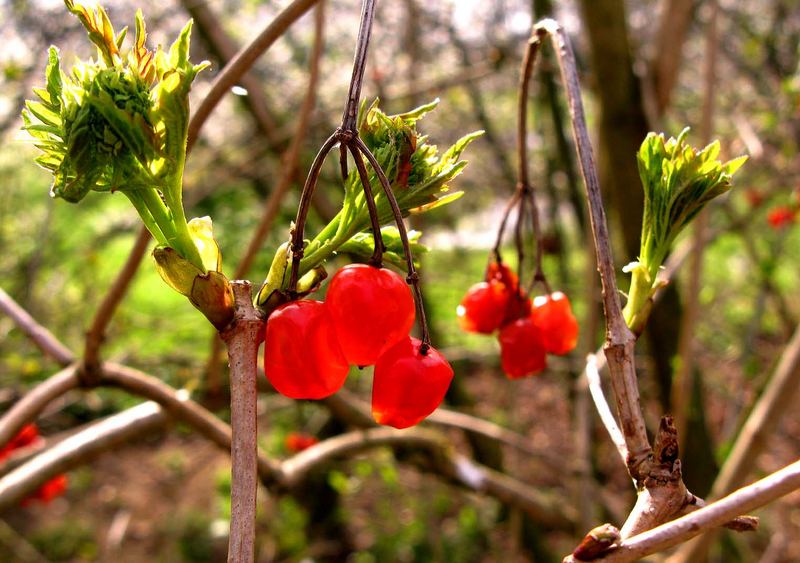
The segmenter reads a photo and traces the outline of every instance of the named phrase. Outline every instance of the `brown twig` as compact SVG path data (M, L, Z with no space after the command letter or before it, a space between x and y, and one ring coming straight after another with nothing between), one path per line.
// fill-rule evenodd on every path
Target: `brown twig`
M0 511L4 510L16 505L48 480L81 464L91 457L108 450L135 437L145 434L162 424L166 418L164 411L155 403L148 402L108 418L92 426L90 431L84 431L67 438L18 467L0 479Z
M617 407L628 452L627 466L632 478L638 483L645 478L652 453L639 400L638 382L634 362L634 350L635 338L626 325L622 315L616 281L616 275L594 157L585 120L574 56L568 39L562 28L553 20L547 19L535 24L532 41L542 41L549 36L553 42L566 94L578 158L587 194L598 266L601 278L603 302L606 319L606 342L604 349L608 364Z
M47 406L51 401L80 386L80 379L77 373L77 366L71 365L53 375L27 393L8 410L0 419L0 448L6 444L28 423L34 421L37 417Z
M45 355L51 357L61 365L66 366L74 361L74 354L65 346L46 328L40 324L22 307L14 300L0 287L0 310L8 315L14 322L34 343Z
M99 350L105 338L105 331L113 316L118 305L124 297L147 250L150 240L150 235L145 227L141 227L131 250L122 268L109 288L95 314L89 329L86 334L83 361L84 376L91 378L97 374L100 363Z
M255 556L255 528L258 473L257 434L257 391L256 387L258 350L264 330L264 320L252 304L251 285L248 281L237 280L232 282L235 301L234 321L221 334L227 345L231 380L231 426L233 439L231 448L232 468L231 491L231 514L228 563L253 563Z
M621 541L619 545L605 557L593 560L599 563L621 563L637 560L647 555L661 551L729 522L737 516L765 505L795 490L800 488L800 461L797 461L760 480L698 510L675 520ZM571 562L575 560L567 557L564 562Z

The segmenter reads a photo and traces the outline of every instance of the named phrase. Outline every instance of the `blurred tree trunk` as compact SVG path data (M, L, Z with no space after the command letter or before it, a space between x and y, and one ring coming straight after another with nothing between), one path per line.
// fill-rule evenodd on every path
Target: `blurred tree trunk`
M625 7L622 0L581 0L581 7L590 45L595 88L600 104L599 160L601 179L610 209L624 240L624 255L617 259L618 266L635 259L639 252L643 203L643 194L635 158L639 146L650 129L646 115L639 81L633 71L633 62L627 32ZM677 351L677 338L682 310L678 294L674 284L665 289L660 304L654 308L645 333L653 359L662 407L668 410L671 390L672 360Z

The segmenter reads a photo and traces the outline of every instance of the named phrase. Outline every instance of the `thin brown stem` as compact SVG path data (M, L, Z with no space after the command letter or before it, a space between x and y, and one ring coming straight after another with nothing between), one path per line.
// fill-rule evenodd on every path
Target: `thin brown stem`
M357 118L363 81L368 54L368 50L375 10L375 0L363 0L357 42L348 94L343 114L341 127L343 131L357 133Z
M535 41L541 41L549 36L552 40L566 93L578 158L587 194L598 267L601 279L603 302L606 320L606 343L604 347L609 367L617 407L628 451L628 467L631 475L638 484L647 474L647 468L652 453L639 400L638 382L633 355L635 338L627 326L622 315L610 242L595 161L584 114L576 65L569 39L556 21L547 19L538 23L534 28Z
M502 264L501 248L504 234L510 214L516 206L521 196L520 190L516 190L506 205L499 225L494 247L493 246L492 253L495 261Z
M537 282L542 282L549 295L550 291L542 266L543 252L543 242L539 219L538 207L535 192L531 184L529 175L527 131L529 91L531 79L537 56L541 43L531 38L528 42L522 64L518 90L517 135L518 171L518 182L517 189L522 193L519 200L520 212L519 225L524 215L524 209L526 202L531 206L529 211L532 221L535 244L534 273L532 277L531 287ZM518 233L516 242L520 256L520 261L518 275L522 281L522 249L521 234Z
M34 421L43 410L54 400L80 385L80 379L77 374L77 366L71 365L51 376L28 392L7 411L0 419L0 448L7 444L27 423Z
M40 324L22 307L7 294L4 290L0 287L0 310L9 316L14 322L33 342L45 355L50 357L63 366L70 364L74 361L74 354L65 346L46 328Z
M142 227L139 231L133 246L124 264L106 293L95 314L89 329L86 334L84 350L84 376L92 378L97 372L100 365L100 349L105 338L105 333L118 305L124 297L147 250L151 237L146 228Z
M374 247L373 254L369 261L371 265L378 268L382 267L382 255L384 250L379 217L371 187L368 172L364 162L357 149L352 146L347 146L353 156L356 167L363 189L374 240Z
M304 239L303 239L305 224L312 197L323 165L326 157L339 141L339 132L337 129L325 142L315 157L302 190L296 218L292 230L291 252L292 256L290 278L288 288L290 293L295 292L299 275L299 269L304 250Z

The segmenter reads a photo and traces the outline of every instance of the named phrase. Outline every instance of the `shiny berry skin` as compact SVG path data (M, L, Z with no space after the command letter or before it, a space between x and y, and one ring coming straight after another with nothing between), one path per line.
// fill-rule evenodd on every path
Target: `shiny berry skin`
M512 322L503 327L499 333L498 338L501 348L501 367L509 379L516 379L537 374L544 370L547 362L545 349L541 331L532 321L529 316Z
M421 340L411 337L407 337L382 354L375 365L372 395L372 415L376 422L400 429L415 425L433 412L442 402L453 377L453 370L445 358L433 348L429 347L425 355L420 354Z
M505 310L501 326L504 326L512 322L529 316L532 310L532 302L525 292L520 292L516 291L510 295Z
M316 445L319 441L316 437L302 432L289 432L285 439L285 445L286 449L292 452L297 453L309 448L314 445Z
M457 309L457 316L461 329L467 332L485 334L491 334L500 327L503 321L511 294L504 284L495 280L478 283L469 288Z
M508 288L513 290L517 288L518 282L518 277L510 268L506 263L491 262L488 267L486 273L486 281L496 280L504 284Z
M566 295L561 292L555 292L547 296L539 296L534 299L531 317L532 321L541 331L545 349L549 353L559 355L567 354L575 348L578 339L579 329L577 320L573 314L569 300Z
M293 399L319 399L332 395L343 385L350 368L341 351L329 313L325 303L312 300L298 300L282 305L271 314L266 325L264 364L266 376L278 392Z
M408 336L415 319L415 307L411 291L404 279L393 271L364 264L351 264L340 269L331 280L326 297L326 301L344 357L351 364L361 366L374 365L382 352Z

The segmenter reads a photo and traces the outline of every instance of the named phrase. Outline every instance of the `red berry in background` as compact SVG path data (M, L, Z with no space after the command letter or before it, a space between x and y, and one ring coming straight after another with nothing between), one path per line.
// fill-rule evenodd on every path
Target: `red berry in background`
M531 318L534 324L540 329L545 350L549 353L559 355L567 354L574 349L577 343L579 328L577 320L573 314L570 302L566 295L561 292L555 292L547 296L537 296L533 301L533 307Z
M39 440L39 436L38 427L32 423L24 426L4 447L0 449L0 460L2 460L11 454L12 451L21 448L31 445Z
M774 229L781 229L794 221L795 211L785 206L779 206L781 207L776 207L769 211L767 218L770 226Z
M512 322L503 327L498 336L501 349L501 367L509 379L516 379L539 373L546 368L546 353L541 331L532 321L530 317L525 317Z
M41 486L39 490L24 499L21 503L22 506L29 506L37 501L47 504L56 498L64 494L67 488L67 475L61 474L48 481Z
M481 282L469 288L457 309L457 316L461 329L467 332L486 334L490 334L499 328L504 320L509 300L511 295L507 287L503 283L493 279L487 282Z
M453 377L453 370L445 358L431 346L424 355L420 352L421 340L411 337L407 337L382 354L375 365L372 395L372 413L376 422L401 429L415 425L433 412L442 402Z
M333 395L343 384L350 369L340 348L328 310L325 303L311 300L300 300L287 303L276 309L267 320L264 356L264 368L267 377L278 392L293 399L318 399Z
M745 196L750 206L755 209L761 206L765 198L764 194L755 188L750 188L745 191Z
M340 345L345 358L349 363L360 366L374 365L381 353L408 336L415 319L415 307L411 291L404 279L393 271L364 264L352 264L342 268L333 276L328 289L326 300Z
M292 452L297 453L309 448L320 441L314 436L300 432L291 432L286 435L285 442L286 449Z

